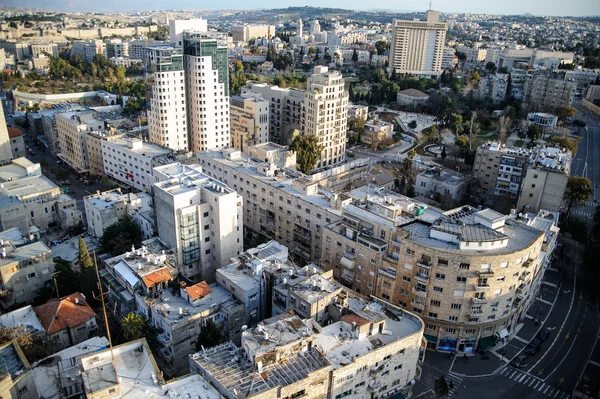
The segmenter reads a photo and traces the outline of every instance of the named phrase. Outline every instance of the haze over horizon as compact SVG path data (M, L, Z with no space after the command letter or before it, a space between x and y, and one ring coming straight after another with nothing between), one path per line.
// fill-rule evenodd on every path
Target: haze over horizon
M3 5L8 7L45 9L72 12L126 12L150 10L210 9L219 10L229 9L240 10L286 8L292 6L328 7L364 11L377 9L407 12L426 10L429 5L427 1L419 0L402 0L392 5L388 0L371 0L365 8L365 2L358 0L332 0L326 3L321 1L311 0L306 1L302 4L287 2L249 0L242 2L235 0L207 0L200 2L192 0L173 0L168 2L161 0L136 0L125 2L114 0L106 0L100 3L83 0L4 0ZM600 16L600 0L577 0L573 2L565 2L558 0L533 0L526 2L515 0L508 0L501 2L486 2L471 0L433 1L433 9L448 13L473 13L515 15L526 14L550 16Z

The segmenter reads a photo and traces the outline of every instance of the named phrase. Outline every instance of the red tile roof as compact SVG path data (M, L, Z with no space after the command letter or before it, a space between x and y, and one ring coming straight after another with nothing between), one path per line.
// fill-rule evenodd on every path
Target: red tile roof
M370 321L355 314L347 314L340 319L350 324L351 324L356 321L356 325L361 326L370 323Z
M187 292L190 296L192 301L194 301L207 295L211 293L213 291L212 290L205 281L196 284L186 289Z
M167 281L171 281L173 277L166 267L161 268L145 275L141 276L144 283L148 288L150 288L160 283Z
M8 133L10 138L18 137L22 135L23 133L21 130L21 129L14 127L8 127Z
M34 308L34 310L48 334L52 334L68 327L72 328L80 325L96 317L95 313L80 293L75 293L59 299L52 299L45 304Z

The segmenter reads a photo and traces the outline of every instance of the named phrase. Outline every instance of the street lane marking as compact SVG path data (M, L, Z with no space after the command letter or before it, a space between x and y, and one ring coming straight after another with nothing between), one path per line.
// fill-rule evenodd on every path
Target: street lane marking
M523 385L526 385L531 379L532 378L528 376L526 379L521 382Z
M553 303L543 299L539 299L540 302L550 305L553 305Z
M545 394L546 392L550 387L548 384L546 387L546 389L541 393Z
M528 384L527 384L530 388L536 381L536 380L532 378Z
M516 371L515 369L512 374L511 372L511 375L508 377L512 379L513 375L517 372Z
M538 387L540 383L543 383L541 381L537 381L537 382L533 388L534 390L538 388L536 387Z
M515 335L514 338L526 344L527 344L529 343L530 342L522 338L517 335Z
M541 392L541 390L547 385L544 383L542 383L539 388L538 391Z
M526 376L526 374L521 375L523 376L518 380L519 384Z

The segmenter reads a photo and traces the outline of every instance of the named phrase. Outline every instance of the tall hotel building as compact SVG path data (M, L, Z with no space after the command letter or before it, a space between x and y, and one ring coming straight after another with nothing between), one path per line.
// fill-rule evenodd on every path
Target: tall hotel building
M186 89L183 65L182 49L168 45L161 46L146 47L146 67L152 86L152 92L148 114L149 139L153 143L176 150L188 150L188 142L186 100Z
M188 104L189 140L189 150L196 152L227 147L230 143L229 96L228 67L228 53L225 36L211 32L194 32L186 31L183 35L184 64L186 79L186 87Z
M447 24L439 21L439 11L427 10L426 21L414 21L394 20L392 30L392 40L389 61L389 75L395 72L401 74L423 75L437 77L442 69L442 63Z

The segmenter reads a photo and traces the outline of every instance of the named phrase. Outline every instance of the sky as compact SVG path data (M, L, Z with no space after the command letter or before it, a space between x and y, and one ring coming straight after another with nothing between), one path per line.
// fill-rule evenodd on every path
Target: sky
M0 0L3 5L11 7L28 7L69 11L102 12L118 12L122 11L180 9L243 9L266 8L284 8L290 6L306 6L339 8L359 10L380 9L403 11L423 11L429 8L429 0L372 0L368 1L360 0L305 0L301 2L290 2L283 0L133 0L104 0L100 1L86 0ZM493 1L485 0L433 0L433 9L443 12L501 14L522 14L529 13L534 15L561 16L600 16L600 0L497 0Z

